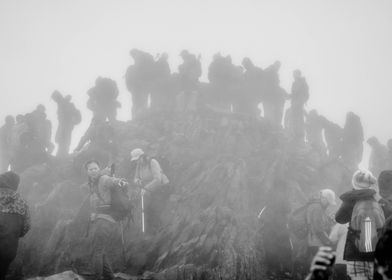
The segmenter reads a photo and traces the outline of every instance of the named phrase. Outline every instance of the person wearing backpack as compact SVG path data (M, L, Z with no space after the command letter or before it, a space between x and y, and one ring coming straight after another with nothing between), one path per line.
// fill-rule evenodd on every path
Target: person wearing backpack
M111 266L111 261L108 256L107 251L114 240L119 240L120 234L119 224L117 223L119 202L114 202L114 195L122 193L125 197L126 193L121 190L128 184L121 179L110 176L108 169L101 169L98 161L94 160L90 160L84 164L88 177L88 182L87 184L89 195L88 199L90 204L90 219L86 235L87 237L85 246L87 250L92 250L88 252L85 251L81 259L74 262L74 267L79 275L83 276L87 279L114 279L114 275Z
M387 219L392 216L392 170L383 170L380 174L378 178L378 182L379 190L381 198L379 202L384 212L385 219Z
M335 197L335 193L330 189L322 189L319 194L319 198L314 199L310 202L306 212L306 218L308 225L308 233L307 237L308 245L308 256L310 261L317 252L319 247L324 246L332 246L333 244L329 237L330 226L331 226L327 213L327 209L331 206L336 204Z
M341 224L349 223L343 259L347 261L347 272L351 279L356 280L373 279L374 267L374 250L380 233L385 221L384 213L376 199L376 191L373 189L376 183L376 178L368 171L357 170L353 175L352 182L353 190L347 192L341 195L342 204L338 210L335 217L336 221Z
M329 189L322 189L316 196L311 199L304 205L292 212L289 218L289 227L294 239L294 256L293 275L298 275L297 278L308 270L311 260L318 250L319 246L331 246L332 243L328 235L331 223L327 213L329 207L336 204L335 199L335 193Z
M135 172L134 183L141 187L141 195L144 202L145 224L146 232L151 233L155 233L161 225L161 216L170 195L169 185L169 180L161 168L160 164L157 160L146 155L142 149L137 148L131 151L131 161L136 162L136 168Z

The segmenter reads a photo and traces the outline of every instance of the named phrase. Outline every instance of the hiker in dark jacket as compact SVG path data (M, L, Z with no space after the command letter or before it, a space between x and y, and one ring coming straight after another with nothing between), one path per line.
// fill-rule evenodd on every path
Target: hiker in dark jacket
M0 175L0 280L4 280L9 266L16 256L19 238L23 237L30 229L30 219L28 206L16 191L18 187L20 179L16 173L9 171Z
M376 246L375 255L375 267L377 271L381 276L383 280L391 280L392 278L392 231L387 231L381 236Z
M392 170L385 170L380 173L378 180L379 190L381 198L379 202L384 212L384 215L386 219L387 219L392 216Z
M347 273L351 279L356 280L369 279L369 280L373 279L374 268L374 263L361 255L356 253L348 259L348 249L347 244L351 244L356 241L350 240L355 237L349 232L354 230L351 227L353 211L356 203L363 201L376 201L375 197L376 191L371 187L374 187L376 183L376 178L368 171L361 171L359 170L354 173L352 180L353 190L347 192L340 196L343 203L337 212L335 218L337 222L341 224L350 223L349 230L347 237L346 246L344 254L344 259L349 260L347 263ZM381 221L385 217L380 217Z

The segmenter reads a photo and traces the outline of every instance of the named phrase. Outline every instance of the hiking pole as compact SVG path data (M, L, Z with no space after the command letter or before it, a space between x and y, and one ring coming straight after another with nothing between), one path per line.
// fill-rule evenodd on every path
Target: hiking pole
M258 215L257 218L260 219L262 214L265 210L266 208L266 206L264 206Z
M293 252L294 249L291 237L290 236L289 234L289 240L291 249ZM288 233L290 229L288 224L287 222L286 227L288 231Z
M144 210L144 198L143 191L142 189L141 195L141 199L142 215L142 231L144 234L145 230L145 225Z
M126 263L125 247L124 234L124 230L123 221L120 221L121 236L122 248L122 252L124 264Z

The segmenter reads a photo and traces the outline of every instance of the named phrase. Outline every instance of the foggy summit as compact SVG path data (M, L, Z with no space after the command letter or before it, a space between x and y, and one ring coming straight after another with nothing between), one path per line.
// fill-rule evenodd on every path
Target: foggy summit
M132 120L124 121L117 120L117 111L121 106L117 82L109 77L97 77L87 92L88 100L85 107L93 113L90 124L74 150L70 150L74 129L85 117L72 101L72 96L57 89L49 97L57 110L58 126L54 132L43 105L39 103L34 111L6 117L0 131L0 279L306 279L391 279L392 181L392 139L383 145L375 135L366 140L360 117L354 112L348 112L343 128L306 105L312 94L304 74L300 69L292 69L292 88L286 89L280 85L280 60L266 66L256 65L250 57L244 57L240 66L234 64L230 55L215 54L209 64L206 83L199 80L202 75L201 56L186 50L179 54L181 62L175 72L170 68L167 54L154 55L139 49L131 49L130 54L133 61L124 74L124 81L132 100ZM365 144L370 147L369 170L359 169Z

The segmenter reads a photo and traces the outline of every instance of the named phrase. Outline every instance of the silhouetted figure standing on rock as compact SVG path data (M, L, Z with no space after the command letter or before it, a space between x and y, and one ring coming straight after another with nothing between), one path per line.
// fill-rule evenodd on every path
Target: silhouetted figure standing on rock
M321 119L316 110L311 110L308 114L306 122L306 136L307 140L314 150L315 149L320 155L323 159L326 155L326 147L323 140L323 134L322 136L323 126L322 119Z
M387 142L387 154L386 169L391 169L392 171L392 139L389 139Z
M208 69L208 79L210 83L211 88L209 98L209 103L213 108L229 110L230 102L230 98L228 95L228 83L227 78L230 71L231 58L228 56L225 57L219 53L218 53L213 56L213 59Z
M367 140L367 142L371 149L371 152L369 160L369 169L375 177L378 177L381 172L382 171L386 168L388 152L388 150L386 146L382 145L376 137L372 137Z
M4 172L7 171L9 166L11 162L12 155L11 151L12 143L12 131L16 122L12 116L7 116L5 119L5 123L0 129L0 172Z
M299 70L295 70L293 73L294 81L292 86L290 98L291 102L291 107L287 110L285 120L285 126L289 129L295 140L303 141L305 134L305 111L304 107L307 102L309 98L309 91L307 83L305 79Z
M131 93L132 97L132 118L135 118L145 111L148 107L148 96L151 92L155 77L155 70L154 59L152 55L143 51L136 49L132 49L130 52L131 57L134 59L134 64L128 67L125 76L127 89ZM164 56L163 61L164 63Z
M363 129L360 118L352 112L348 112L346 116L346 120L345 125L343 130L342 145L342 159L350 169L358 169L358 164L362 161L363 150L364 134Z
M54 146L51 140L51 135L52 129L51 122L46 118L45 107L42 105L38 105L34 111L23 116L17 116L17 123L13 132L13 146L12 169L19 173L31 166L43 163L47 161L54 148Z
M304 107L304 106L307 102L309 98L309 88L307 83L305 77L303 77L301 71L296 69L293 73L294 80L291 91L291 97L290 95L292 106Z
M88 98L87 106L93 113L94 118L100 119L104 121L108 119L111 123L112 122L116 121L117 113L117 109L122 106L117 100L119 92L117 85L115 81L109 78L98 77L95 82L95 86L88 90L89 100Z
M263 70L259 67L255 66L251 60L247 57L242 60L242 65L245 70L242 76L242 83L241 94L237 95L234 101L234 111L237 112L251 115L255 117L260 117L260 111L257 104L261 103L262 98L263 84Z
M16 191L19 185L20 178L15 172L10 171L0 175L0 280L4 280L10 264L16 257L19 239L25 235L30 229L30 220L29 209L27 204Z
M84 135L83 135L74 151L80 153L79 157L80 157L82 162L85 162L87 158L94 158L105 164L111 162L116 154L116 136L113 128L111 124L107 121L103 121L100 119L93 118L91 123Z
M279 71L281 66L280 60L275 62L264 70L264 77L263 81L264 85L262 100L264 111L264 118L268 120L277 125L281 125L283 114L285 102L288 97L288 95L284 89L280 87Z
M183 50L180 55L183 60L182 64L179 65L178 70L178 78L180 93L177 97L176 105L176 110L181 112L186 111L195 111L198 109L199 93L200 84L199 79L202 73L200 57L197 58L194 54L189 53L187 50Z
M57 156L63 157L68 155L72 137L72 132L75 126L81 122L81 116L80 111L76 109L75 105L71 101L71 96L69 95L63 97L60 92L56 91L52 93L52 98L57 104L58 126L57 130L55 140L58 146Z
M330 121L323 116L320 116L322 124L324 128L324 134L328 150L328 154L330 159L336 159L340 158L342 151L342 145L343 129L338 125Z
M47 118L46 109L41 103L30 115L29 119L32 130L33 136L36 140L44 149L48 154L52 154L55 145L51 142L52 130L52 126L51 122Z
M174 102L175 102L171 85L172 81L171 76L171 72L170 67L168 61L168 56L166 53L162 53L159 57L155 62L154 67L154 72L155 72L152 86L151 95L151 110L156 111L160 111L164 110L166 111L171 110Z

